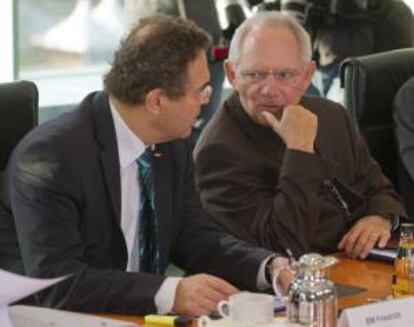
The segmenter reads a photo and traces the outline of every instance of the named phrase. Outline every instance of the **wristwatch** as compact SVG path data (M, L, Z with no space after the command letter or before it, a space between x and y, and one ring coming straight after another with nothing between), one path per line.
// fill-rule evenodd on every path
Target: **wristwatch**
M393 232L397 230L400 224L400 216L396 214L388 213L380 213L379 215L384 218L388 220L390 222L391 226L391 232Z

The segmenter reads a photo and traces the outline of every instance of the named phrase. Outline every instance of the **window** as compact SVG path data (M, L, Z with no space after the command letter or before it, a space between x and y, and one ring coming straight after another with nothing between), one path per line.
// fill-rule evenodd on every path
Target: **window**
M20 0L0 0L0 82L10 81L14 79L26 79L35 81L40 91L40 109L76 105L88 92L102 88L102 76L109 67L113 54L125 29L124 22L128 20L128 14L134 20L139 16L155 11L170 12L176 10L174 0ZM410 7L414 9L414 0L404 0Z
M121 0L67 0L63 1L49 0L18 0L14 7L16 20L14 36L17 36L15 47L15 78L33 80L39 87L41 107L59 106L77 104L88 92L102 88L102 75L108 68L123 31L123 9Z

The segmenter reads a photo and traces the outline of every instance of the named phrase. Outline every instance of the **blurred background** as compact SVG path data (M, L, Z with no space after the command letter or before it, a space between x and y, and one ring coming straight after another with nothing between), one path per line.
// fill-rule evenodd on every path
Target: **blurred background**
M342 53L338 49L349 48L349 44L362 44L354 47L355 53L377 52L391 48L404 47L405 39L413 34L412 25L406 26L407 36L400 33L385 36L386 44L368 32L365 25L382 24L389 30L385 22L390 10L386 9L389 3L403 3L406 14L399 12L394 14L393 21L399 21L400 15L412 15L410 10L414 5L414 0L280 0L276 1L218 0L64 0L0 0L0 82L23 79L32 80L38 85L40 96L40 122L74 107L88 92L102 88L102 76L110 65L113 54L124 34L139 18L157 12L188 17L208 30L214 37L214 43L209 57L213 83L217 94L210 107L216 107L221 98L223 81L222 63L226 56L226 48L236 27L248 16L260 10L283 10L296 16L312 34L316 59L324 75L324 68L333 78L339 65L328 65L334 62L339 63L344 57L354 53ZM315 80L313 91L322 96L328 96L328 84L333 82L325 77L325 86L322 80ZM206 112L207 117L198 121L198 126L203 126L213 112L209 108ZM344 36L353 34L360 35L353 38ZM339 40L339 44L332 45L332 40ZM401 37L402 45L397 44ZM358 27L349 30L353 25ZM369 48L370 41L374 44Z

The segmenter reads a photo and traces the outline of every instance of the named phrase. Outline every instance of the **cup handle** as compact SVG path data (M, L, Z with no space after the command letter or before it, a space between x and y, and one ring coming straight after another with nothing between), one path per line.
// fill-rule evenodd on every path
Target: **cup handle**
M200 327L207 327L209 324L211 320L209 317L204 315L205 316L200 316L197 321L197 326Z
M230 313L229 301L223 300L219 302L217 306L218 313L219 313L221 317L226 318L228 318Z

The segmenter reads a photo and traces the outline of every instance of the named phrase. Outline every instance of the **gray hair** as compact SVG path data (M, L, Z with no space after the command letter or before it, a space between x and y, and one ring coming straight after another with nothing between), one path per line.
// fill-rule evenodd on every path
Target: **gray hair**
M293 33L298 43L302 58L306 62L311 60L312 56L312 50L310 36L302 26L297 22L295 18L283 13L275 11L270 11L268 12L261 12L254 15L243 22L236 31L231 41L229 53L229 61L236 63L238 62L244 40L253 29L259 27L286 27Z

